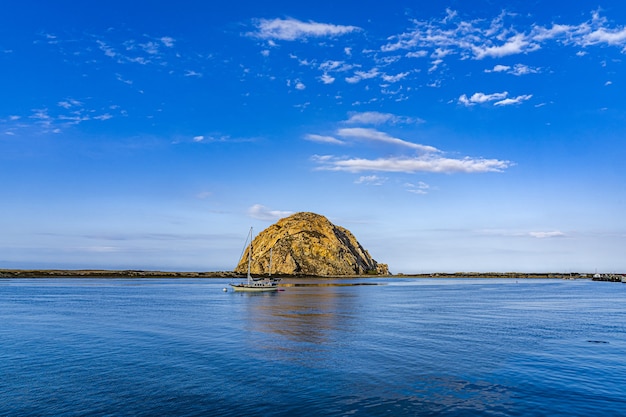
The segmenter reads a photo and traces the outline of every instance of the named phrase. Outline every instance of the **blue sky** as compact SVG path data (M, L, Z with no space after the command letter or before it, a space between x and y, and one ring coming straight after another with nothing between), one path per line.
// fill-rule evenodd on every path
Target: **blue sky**
M624 164L626 153L626 4L621 1L540 2L536 1L426 1L210 2L199 1L159 2L114 0L100 3L23 1L3 6L0 28L0 268L122 268L176 270L230 270L236 265L250 225L259 231L295 211L314 211L351 230L377 261L387 263L393 273L476 271L626 271L626 172Z

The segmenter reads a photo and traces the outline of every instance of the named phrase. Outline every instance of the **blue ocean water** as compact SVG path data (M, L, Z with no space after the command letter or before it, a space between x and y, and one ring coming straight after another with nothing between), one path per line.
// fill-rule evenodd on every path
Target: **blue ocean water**
M285 280L284 292L256 294L222 292L229 280L157 279L0 279L0 416L295 416L299 415L334 416L626 416L626 285L582 280L374 279L360 280Z

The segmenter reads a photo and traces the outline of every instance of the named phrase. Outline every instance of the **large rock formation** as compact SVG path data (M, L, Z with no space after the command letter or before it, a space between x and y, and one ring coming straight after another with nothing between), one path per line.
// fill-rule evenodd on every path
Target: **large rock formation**
M308 212L300 212L280 220L260 233L252 242L252 252L251 273L256 274L268 274L270 270L270 251L271 253L271 274L278 274L324 276L374 274L389 275L387 265L377 263L347 229L333 224L324 216ZM246 273L248 262L248 246L235 271L241 273Z

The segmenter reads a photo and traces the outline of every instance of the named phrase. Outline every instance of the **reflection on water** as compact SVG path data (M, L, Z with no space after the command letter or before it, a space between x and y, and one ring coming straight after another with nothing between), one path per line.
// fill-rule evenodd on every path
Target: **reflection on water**
M300 283L293 282L289 283L281 284L282 287L343 287L348 286L346 287L355 286L369 286L386 285L381 283L365 282L356 282L344 283L340 282L312 283Z
M288 282L280 285L287 289L276 293L254 294L254 298L247 306L247 327L251 330L270 334L276 337L273 341L275 345L266 346L268 349L289 350L295 351L305 348L305 345L320 345L327 341L330 331L348 331L350 321L354 316L354 310L353 306L358 294L350 291L346 291L344 287L354 285L347 283L300 283ZM282 343L281 338L287 339L290 343ZM306 346L307 351L315 347Z

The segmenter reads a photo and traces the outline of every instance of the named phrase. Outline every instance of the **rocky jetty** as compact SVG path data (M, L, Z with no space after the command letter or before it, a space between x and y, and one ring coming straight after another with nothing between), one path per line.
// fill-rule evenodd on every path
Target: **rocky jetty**
M370 274L375 275L389 275L388 265L377 263L356 239L352 233L344 228L333 224L325 217L311 212L300 212L280 220L257 235L252 242L252 254L251 273L256 274L268 274L270 270L270 254L271 256L271 273L279 275L336 276L345 276ZM246 273L249 246L234 272Z

